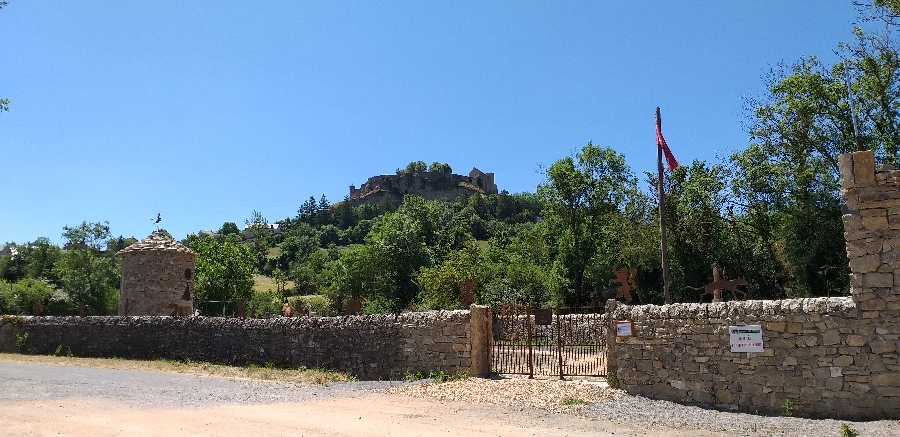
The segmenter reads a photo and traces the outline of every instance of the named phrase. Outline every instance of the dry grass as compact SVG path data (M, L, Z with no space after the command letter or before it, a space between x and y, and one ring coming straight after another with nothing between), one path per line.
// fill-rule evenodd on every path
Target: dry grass
M257 274L253 275L254 282L253 291L271 291L273 292L277 290L277 285L274 279L270 277ZM294 289L295 285L293 281L286 281L285 285L285 289L288 290Z
M567 381L513 378L505 379L491 379L469 378L464 380L441 383L426 383L418 385L393 388L388 392L419 397L433 397L443 400L460 401L471 403L493 404L520 407L529 406L557 412L577 408L581 405L604 400L615 400L625 393L620 390L609 388L606 384L581 381Z
M338 372L318 369L307 369L302 367L298 369L282 369L271 366L257 366L239 367L213 364L204 362L161 360L148 361L140 360L130 360L115 358L86 358L55 356L10 354L0 353L0 362L13 362L55 365L61 365L143 371L187 374L192 375L270 381L275 381L282 383L326 385L331 382L348 381L356 380L352 376Z

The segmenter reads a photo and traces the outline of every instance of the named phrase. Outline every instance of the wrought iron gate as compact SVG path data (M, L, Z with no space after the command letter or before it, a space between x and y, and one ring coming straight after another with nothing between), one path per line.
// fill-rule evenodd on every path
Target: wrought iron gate
M504 305L494 310L492 356L492 369L499 374L516 374L552 376L606 376L606 319L603 314L604 307L559 307L554 310L546 309L533 309L528 306Z

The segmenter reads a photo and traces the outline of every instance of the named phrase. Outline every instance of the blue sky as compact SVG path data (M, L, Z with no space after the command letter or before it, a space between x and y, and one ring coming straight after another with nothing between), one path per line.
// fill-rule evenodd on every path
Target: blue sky
M761 76L772 66L814 54L833 63L837 42L851 40L856 13L847 1L659 2L553 1L321 1L68 2L11 0L0 12L0 98L10 98L10 112L0 113L0 242L23 242L46 236L59 245L63 226L108 220L113 234L143 238L157 228L151 221L160 212L163 226L178 239L202 229L218 229L226 220L242 224L256 209L273 222L293 215L310 194L337 202L372 175L388 174L414 160L448 162L456 173L467 174L472 167L495 173L499 188L512 192L532 191L544 179L538 170L592 142L622 152L635 174L655 170L654 110L661 106L665 139L679 161L711 160L748 146L742 96L764 92Z

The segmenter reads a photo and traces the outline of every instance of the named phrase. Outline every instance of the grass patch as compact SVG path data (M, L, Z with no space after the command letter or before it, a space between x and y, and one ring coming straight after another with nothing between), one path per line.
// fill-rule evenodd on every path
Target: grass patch
M264 275L254 274L253 276L254 282L253 291L277 291L277 285L274 278L269 277ZM285 290L291 290L295 288L295 283L292 281L286 281L285 286Z
M294 369L278 369L271 363L242 367L222 365L203 362L160 359L151 361L141 360L129 360L117 358L82 358L59 356L45 356L10 354L0 353L0 362L22 362L40 364L103 368L185 374L200 376L207 376L257 380L285 383L326 385L332 382L353 381L358 380L354 376L334 371L302 367Z
M585 405L589 402L587 402L581 399L573 397L568 397L563 400L563 405L568 406L576 406Z

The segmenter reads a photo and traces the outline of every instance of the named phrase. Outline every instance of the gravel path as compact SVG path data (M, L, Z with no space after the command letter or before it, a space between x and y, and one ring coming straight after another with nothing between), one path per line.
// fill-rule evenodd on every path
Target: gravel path
M398 382L332 382L328 386L312 385L282 384L272 382L163 373L67 366L40 365L21 363L0 363L0 402L32 401L86 397L107 399L138 407L193 407L202 408L238 404L243 405L300 402L332 398L357 396L375 391L381 391L403 384ZM35 367L41 369L38 376Z
M717 432L726 432L733 435L759 436L776 435L782 436L811 437L841 436L841 424L845 423L858 431L860 436L900 436L900 421L881 421L859 422L828 420L815 420L792 417L771 417L740 413L722 412L628 395L622 391L608 388L605 383L598 384L582 381L528 380L515 378L496 380L486 380L474 379L437 384L429 383L413 386L391 388L389 392L417 396L428 396L448 400L505 405L516 407L530 407L629 424L642 423L652 428L661 427L681 429L700 429ZM578 399L589 402L585 405L565 406L565 399Z
M738 413L720 412L628 395L621 391L608 388L604 383L581 381L531 380L517 378L489 380L473 378L437 384L429 381L413 383L397 382L337 382L324 386L274 383L275 382L98 368L1 362L0 367L0 403L80 398L100 398L133 407L188 408L302 402L363 396L377 391L414 397L427 397L450 401L507 406L520 411L533 411L537 417L549 411L626 424L632 427L645 425L652 436L652 429L703 430L730 435L751 436L841 436L841 423L847 423L859 432L860 436L900 436L900 421L849 422L782 417L769 417Z

